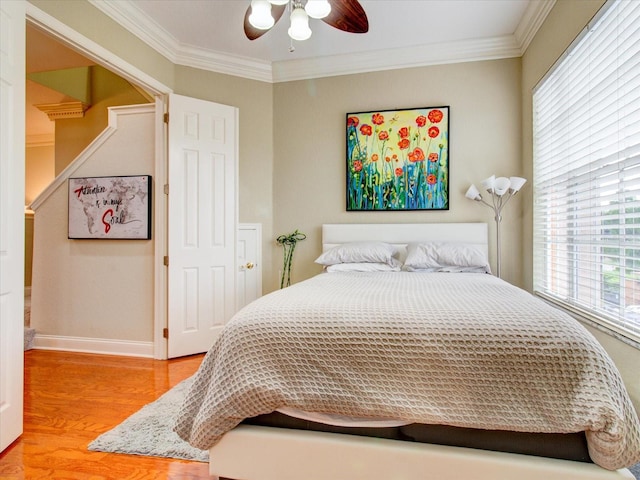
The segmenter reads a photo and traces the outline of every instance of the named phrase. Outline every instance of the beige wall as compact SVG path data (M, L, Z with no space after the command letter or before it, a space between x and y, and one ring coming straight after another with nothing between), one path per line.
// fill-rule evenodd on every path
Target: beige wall
M31 146L27 145L25 151L25 206L30 205L33 200L55 179L55 153L54 144L43 146Z
M33 146L27 145L25 149L25 206L29 206L33 200L55 179L55 152L54 145ZM32 266L33 244L34 222L33 214L31 213L25 216L25 265L24 286L31 286L32 278Z
M147 99L127 81L100 66L91 66L90 90L93 103L82 118L56 120L55 139L54 144L43 146L26 146L25 153L25 205L29 205L88 144L107 127L108 119L108 107L113 106L146 103ZM26 222L25 251L25 285L31 285L32 273L33 231L33 219Z
M319 252L321 223L333 222L487 221L494 242L495 225L490 210L463 197L469 183L478 181L492 174L520 175L520 106L519 101L520 59L440 66L284 83L273 85L174 65L86 2L55 2L31 0L33 4L181 94L236 106L240 108L240 221L262 223L264 240L263 281L265 293L277 288L282 251L274 243L275 236L298 228L310 236L298 247L293 272L294 281L310 276L317 271L312 261ZM352 111L439 105L451 105L451 209L447 212L346 213L344 205L344 185L345 113ZM517 199L505 211L503 233L503 269L505 279L521 284L519 206ZM491 260L495 268L495 252Z
M326 223L485 222L489 223L491 259L495 268L495 226L492 210L463 196L468 186L494 174L509 176L522 174L521 154L520 59L464 63L275 84L274 89L274 134L274 237L298 229L309 236L296 247L291 281L299 281L321 271L313 262L321 251L321 224ZM450 105L450 211L373 212L346 212L345 194L346 113L350 112ZM521 285L521 268L522 244L519 200L517 196L504 210L502 266L504 279ZM275 245L273 275L266 283L274 289L282 259L282 252Z
M83 35L114 54L165 85L173 88L174 65L166 58L121 26L112 20L85 0L28 0L28 2L57 19L74 30Z
M148 103L147 99L127 81L104 68L100 66L91 66L91 72L90 87L92 103L91 107L87 110L82 118L61 119L56 120L55 137L55 174L57 175L83 151L106 127L108 123L108 107L113 106L132 105Z
M273 86L268 83L245 79L186 67L176 66L175 81L175 93L237 107L239 112L239 220L243 223L262 223L263 246L263 284L266 292L272 290L266 280L273 276L271 270L274 204L273 187L274 168L273 123Z
M67 223L68 201L67 181L63 183L47 197L38 199L35 220L32 290L31 325L39 335L47 335L147 342L153 342L153 307L154 249L152 240L69 240ZM152 106L146 113L119 116L117 130L98 151L72 172L72 177L152 174L155 164L155 111Z
M532 91L535 86L605 2L605 0L558 0L556 4L543 24L522 58L522 152L523 170L527 178L532 178L533 172L532 122ZM595 328L587 327L590 330L611 356L621 373L636 409L640 413L640 382L638 378L638 370L640 363L640 351ZM533 201L532 188L523 190L524 219L523 226L523 259L522 263L524 286L530 291L533 287L532 257L533 253L532 242L533 234L531 205Z
M269 242L272 236L273 202L272 186L274 153L273 144L273 88L271 84L175 65L85 1L66 1L28 0L34 5L67 25L173 90L179 94L239 107L239 136L240 148L239 171L239 221L245 223L262 223L264 243L263 256L263 274L265 291L271 290L266 279L273 277L271 270L271 251ZM72 146L77 154L81 149Z

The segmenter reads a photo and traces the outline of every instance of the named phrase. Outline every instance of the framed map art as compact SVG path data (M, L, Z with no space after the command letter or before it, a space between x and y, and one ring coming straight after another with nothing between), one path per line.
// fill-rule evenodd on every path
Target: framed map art
M151 239L151 208L152 176L121 176L70 178L68 186L68 239Z
M346 166L347 211L449 210L449 106L394 110L348 113L346 117L347 151Z

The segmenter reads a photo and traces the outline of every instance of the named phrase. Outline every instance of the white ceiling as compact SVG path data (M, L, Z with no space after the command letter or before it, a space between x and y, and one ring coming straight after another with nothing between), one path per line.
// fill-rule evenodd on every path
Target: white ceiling
M320 20L310 20L313 33L309 41L293 42L296 51L290 52L287 11L271 30L252 42L244 36L243 19L251 0L88 0L95 6L175 63L266 81L274 82L423 65L520 56L552 7L556 0L359 0L369 19L369 32L365 34L349 34L331 27Z

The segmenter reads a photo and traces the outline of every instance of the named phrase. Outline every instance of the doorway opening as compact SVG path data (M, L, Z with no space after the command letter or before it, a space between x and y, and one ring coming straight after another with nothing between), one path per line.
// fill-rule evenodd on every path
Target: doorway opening
M166 183L166 145L162 119L170 89L75 31L28 3L26 8L27 34L27 73L54 72L49 79L34 75L26 79L27 103L25 107L27 151L25 158L26 181L25 206L29 205L39 195L33 192L46 187L105 127L107 120L107 107L115 105L154 103L156 111L155 165L151 174L158 185ZM166 358L166 342L161 335L166 323L166 282L162 258L166 250L166 201L158 194L153 203L153 281L153 323L152 356L158 359ZM84 104L84 117L51 121L48 117L52 107L45 107L49 113L32 106L37 102L30 96L30 84L37 91L58 95L57 103L73 103L78 95L72 92L55 88L66 75L89 79L93 82L88 89L90 101L79 100ZM34 298L38 293L30 289L32 279L29 244L34 240L27 225L25 237L25 294ZM30 109L42 118L50 130L44 132L30 131L32 123L28 113ZM30 48L44 41L47 47L39 51L39 59ZM64 58L66 63L45 65L44 60L58 60ZM33 215L25 208L25 222L33 222ZM29 322L29 303L27 299L25 311L25 322ZM52 102L37 100L38 104L47 106ZM90 127L82 128L83 122ZM76 141L68 142L70 136ZM57 54L50 54L52 48ZM65 132L74 132L65 136Z

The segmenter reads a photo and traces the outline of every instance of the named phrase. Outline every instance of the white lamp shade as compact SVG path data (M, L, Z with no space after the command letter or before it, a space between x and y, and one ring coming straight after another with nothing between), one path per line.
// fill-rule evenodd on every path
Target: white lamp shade
M465 197L472 200L479 200L481 197L480 193L476 187L476 186L472 184L468 189L466 193L465 192Z
M503 195L509 190L510 186L510 181L508 178L504 177L499 177L495 179L494 186L494 191L496 195L501 196Z
M271 5L268 0L251 0L251 12L249 19L250 24L256 28L264 30L271 28L274 24L274 20L271 14Z
M299 41L307 40L311 35L311 30L309 27L309 18L303 7L295 7L290 16L291 25L287 32L292 39Z
M284 5L288 3L289 3L290 0L269 0L269 4L270 3L274 5Z
M510 187L513 192L518 192L527 181L525 178L519 177L510 177Z
M327 0L308 0L304 8L309 17L317 19L321 19L326 17L331 11L331 6Z
M486 179L481 182L482 186L488 191L494 190L494 186L496 178L494 174L492 176Z

